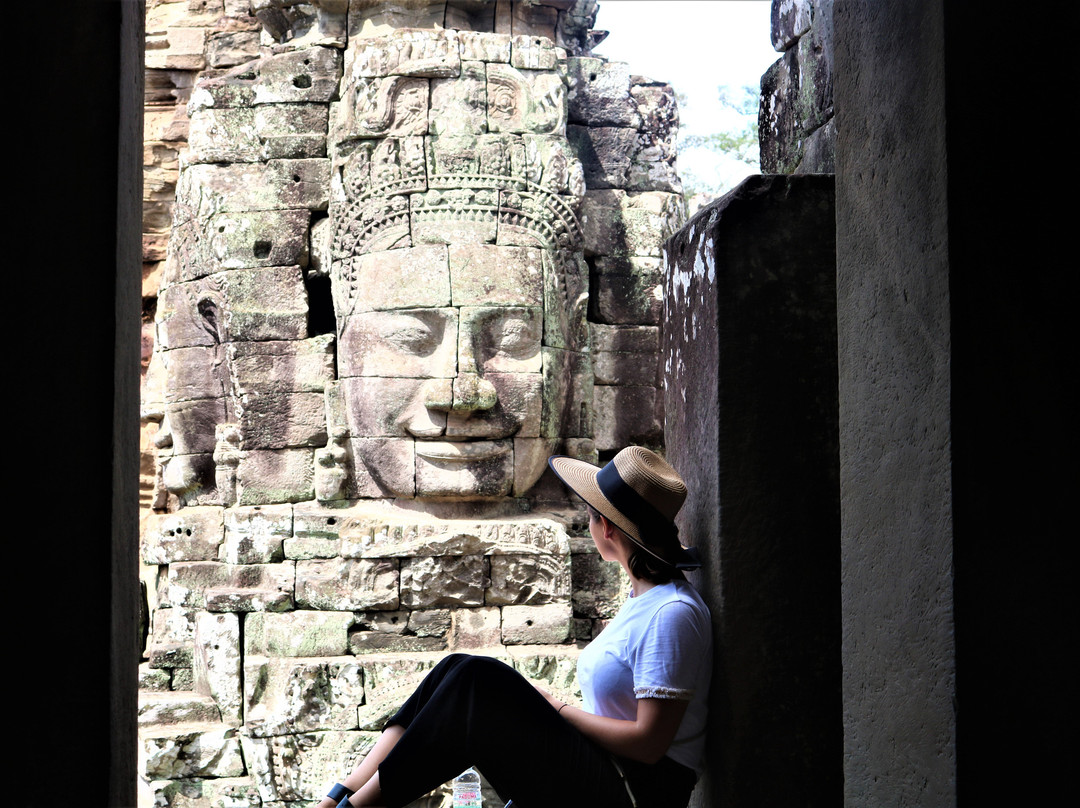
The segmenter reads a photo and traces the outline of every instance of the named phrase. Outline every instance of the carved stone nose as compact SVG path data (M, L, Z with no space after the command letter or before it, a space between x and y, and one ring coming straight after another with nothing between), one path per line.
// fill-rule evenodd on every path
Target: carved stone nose
M492 384L475 373L459 373L453 383L453 403L452 408L454 412L469 412L492 409L497 402L497 392Z

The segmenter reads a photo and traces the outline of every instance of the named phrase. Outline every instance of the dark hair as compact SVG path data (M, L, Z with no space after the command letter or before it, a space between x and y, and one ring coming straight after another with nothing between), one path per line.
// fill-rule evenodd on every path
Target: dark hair
M674 580L685 580L684 574L673 565L666 562L640 547L637 542L627 537L633 548L628 560L629 571L634 577L656 584L664 584ZM604 516L597 510L586 502L590 519L597 519ZM625 536L624 532L608 518L609 522Z
M640 579L646 580L656 584L664 584L674 580L685 580L683 573L673 565L661 560L647 551L636 547L629 557L628 563L631 574Z

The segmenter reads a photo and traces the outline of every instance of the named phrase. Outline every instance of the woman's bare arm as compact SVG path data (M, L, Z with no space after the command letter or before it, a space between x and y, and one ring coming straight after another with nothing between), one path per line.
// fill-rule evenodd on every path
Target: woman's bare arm
M635 720L624 720L595 715L563 702L542 689L537 688L561 716L584 735L608 751L626 758L650 764L659 761L666 753L675 737L682 719L689 705L689 701L682 700L646 698L637 700L637 715Z

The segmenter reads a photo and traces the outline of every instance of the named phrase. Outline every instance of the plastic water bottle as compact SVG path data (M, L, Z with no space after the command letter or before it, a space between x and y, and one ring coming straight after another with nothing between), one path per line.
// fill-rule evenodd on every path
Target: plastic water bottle
M452 785L453 789L453 808L482 808L481 789L481 782L479 774L475 769L471 767L455 778Z

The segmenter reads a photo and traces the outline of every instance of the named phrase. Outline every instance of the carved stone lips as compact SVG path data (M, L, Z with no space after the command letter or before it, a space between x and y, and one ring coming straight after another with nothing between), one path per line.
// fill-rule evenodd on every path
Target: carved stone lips
M416 454L428 460L446 462L474 462L500 456L510 451L511 445L510 440L486 441L418 441L416 443Z

